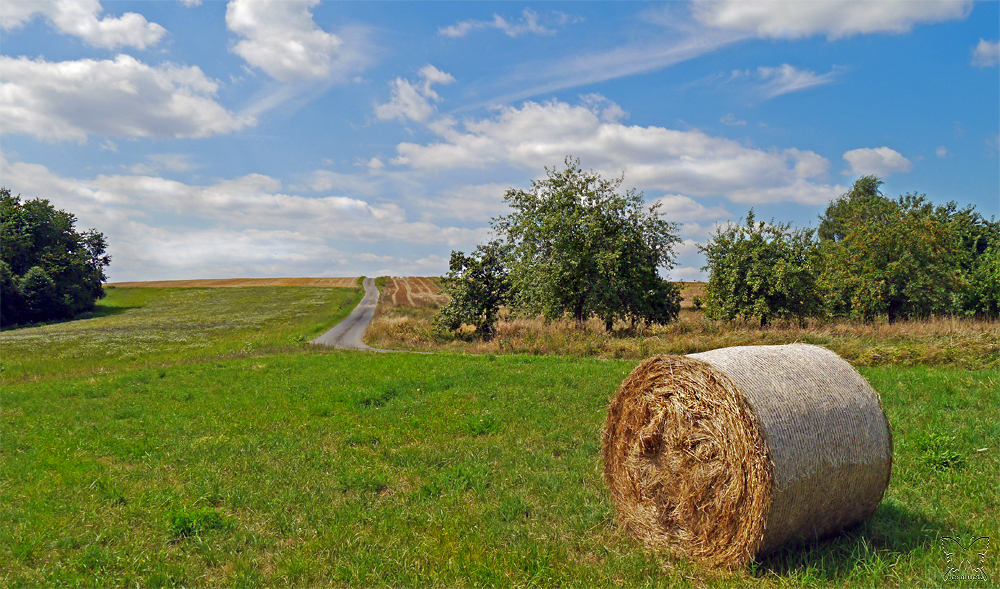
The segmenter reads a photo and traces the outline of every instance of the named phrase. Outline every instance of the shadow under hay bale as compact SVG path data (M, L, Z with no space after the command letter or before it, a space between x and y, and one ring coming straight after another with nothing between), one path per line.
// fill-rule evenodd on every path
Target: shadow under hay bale
M850 365L834 353L816 346L794 344L782 346L754 346L727 348L685 356L658 356L645 360L624 381L609 408L603 439L604 474L619 518L633 534L651 547L716 565L741 566L789 541L824 538L872 515L888 486L892 459L892 435L878 395Z

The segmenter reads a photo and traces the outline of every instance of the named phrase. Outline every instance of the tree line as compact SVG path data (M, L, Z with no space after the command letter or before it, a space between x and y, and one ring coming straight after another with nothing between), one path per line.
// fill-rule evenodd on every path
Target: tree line
M69 318L94 308L96 301L104 296L103 283L106 279L103 269L110 264L111 258L105 252L107 245L104 235L93 229L81 232L75 230L76 216L54 208L47 199L22 200L5 187L0 189L0 311L0 324L5 326Z
M874 176L864 176L855 181L850 191L829 203L816 229L756 221L751 208L744 223L720 227L706 245L698 247L705 255L709 281L705 291L705 310L709 317L726 320L741 318L766 324L775 318L850 318L868 321L882 317L889 321L943 315L960 315L996 318L1000 313L1000 223L976 212L972 206L960 208L953 202L935 206L924 195L906 194L892 200L881 192L882 181Z
M881 193L882 180L866 175L827 207L817 228L796 229L789 224L757 221L752 208L743 222L721 226L699 250L705 254L708 279L703 306L708 317L723 320L744 319L766 325L776 318L854 318L868 321L880 317L893 321L941 314L1000 317L1000 223L954 203L935 206L923 195L907 194L893 200ZM681 299L678 285L663 279L658 271L675 267L678 224L665 220L655 204L649 208L636 190L619 191L624 178L609 180L580 168L580 161L566 158L564 170L545 168L546 178L532 181L530 190L509 189L503 198L512 211L490 221L494 238L468 255L453 250L444 287L452 299L438 311L434 324L442 331L455 331L463 325L473 325L480 336L490 340L503 307L518 315L555 319L569 317L581 324L596 315L610 332L616 321L643 324L666 324L678 318Z

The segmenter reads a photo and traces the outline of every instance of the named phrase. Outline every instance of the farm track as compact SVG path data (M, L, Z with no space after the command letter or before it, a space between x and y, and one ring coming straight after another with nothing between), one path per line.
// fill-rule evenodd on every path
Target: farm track
M392 350L381 350L369 347L363 341L364 334L373 317L379 298L379 292L376 286L374 278L366 278L363 284L365 291L365 296L351 314L325 333L313 340L312 343L343 349L364 350L368 351L387 352Z

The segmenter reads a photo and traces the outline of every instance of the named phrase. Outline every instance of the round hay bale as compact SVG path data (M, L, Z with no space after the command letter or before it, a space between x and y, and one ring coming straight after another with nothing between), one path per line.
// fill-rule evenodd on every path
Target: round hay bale
M643 361L623 382L609 408L603 438L604 475L620 522L650 547L717 565L740 566L790 540L820 539L872 515L889 483L893 449L890 429L879 396L859 373L834 353L818 346L796 345L731 347L685 356L656 356Z

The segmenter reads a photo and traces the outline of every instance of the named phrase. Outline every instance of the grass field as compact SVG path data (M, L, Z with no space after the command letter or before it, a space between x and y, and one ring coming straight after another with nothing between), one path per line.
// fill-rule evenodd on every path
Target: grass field
M0 405L0 586L555 586L942 586L947 569L941 536L996 536L1000 523L996 475L1000 470L1000 371L896 365L860 369L882 396L895 436L894 479L874 518L827 541L787 547L741 571L712 571L645 551L615 523L599 461L600 431L609 399L636 360L515 355L387 354L326 350L302 344L324 327L319 308L343 310L350 305L330 293L313 314L285 315L276 310L247 324L205 331L201 343L179 350L169 337L159 341L152 335L184 308L202 324L224 307L235 311L258 300L308 295L283 293L261 296L223 288L174 306L162 302L197 292L149 289L144 305L124 304L130 293L114 293L106 303L121 310L77 323L114 319L154 342L133 360L63 356L40 378L5 378ZM45 344L23 349L21 375L74 347L44 335ZM238 347L245 335L263 331L286 334L247 353ZM986 568L991 581L955 581L959 587L993 586L1000 572L996 549L991 548ZM8 337L71 327L71 323L3 332L4 363L10 362ZM83 341L99 341L99 329Z
M229 288L222 290L210 288L107 288L107 297L99 302L95 311L77 320L0 332L0 383L49 378L58 375L87 374L200 360L296 349L335 324L350 312L364 294L359 288L275 287Z

